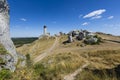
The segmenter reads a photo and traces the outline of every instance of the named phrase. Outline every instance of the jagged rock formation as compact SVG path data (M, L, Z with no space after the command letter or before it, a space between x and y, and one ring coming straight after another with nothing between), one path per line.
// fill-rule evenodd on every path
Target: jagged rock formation
M9 24L9 8L8 4L6 0L0 0L0 42L5 48L9 53L10 54L8 58L8 56L3 60L7 60L6 61L5 65L2 65L2 67L10 69L12 71L16 70L15 69L15 65L16 65L18 61L18 57L16 52L15 47L10 37Z
M82 41L83 39L84 43L89 44L94 44L98 43L100 38L98 36L91 32L89 32L86 30L80 30L82 31L77 30L76 31L72 31L68 33L68 42L70 43L74 41L75 40L77 40ZM70 35L71 35L71 36L70 37Z

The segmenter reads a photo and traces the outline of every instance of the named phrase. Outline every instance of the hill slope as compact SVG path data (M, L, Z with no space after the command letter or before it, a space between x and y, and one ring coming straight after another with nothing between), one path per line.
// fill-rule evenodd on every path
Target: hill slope
M104 34L99 34L97 33L98 36L102 37L103 41L102 43L95 45L87 45L85 44L81 41L75 41L72 43L68 43L64 44L62 43L68 39L67 35L65 35L55 38L54 37L48 38L42 38L37 40L32 43L26 44L22 46L17 48L17 50L19 53L28 54L30 54L30 58L29 55L28 55L27 62L27 66L24 68L22 68L18 66L17 71L13 74L12 75L12 78L8 78L11 80L17 79L20 80L24 79L29 80L89 80L87 79L92 80L119 80L120 78L118 74L119 74L120 67L119 69L120 61L120 45L119 40L120 42L120 37ZM13 75L17 75L15 76L13 76Z
M67 75L74 73L75 71L85 64L86 64L86 61L90 64L84 68L86 68L90 70L99 70L110 69L114 68L120 64L120 45L119 40L120 42L120 37L104 34L96 34L99 36L103 38L103 43L100 43L100 45L86 45L81 42L83 41L76 41L72 43L64 44L62 43L67 40L67 36L60 36L59 39L58 43L59 43L57 47L53 50L52 51L50 55L45 57L44 58L40 60L38 64L40 64L44 66L46 66L46 67L45 69L49 72L45 74L47 78L52 77L52 80L55 79L57 79L58 80L59 78L62 79ZM44 41L43 42L41 40L37 40L37 41L31 44L26 47L24 46L20 48L18 48L18 51L22 51L20 50L23 49L22 52L28 53L30 50L32 51L33 46L37 45L42 42L42 44ZM38 52L31 53L36 56L37 56L44 52L45 48L43 50L40 48L43 48L42 45L38 45L42 47L38 47L36 46L35 50ZM49 39L47 40L48 44L44 44L46 43L43 44L47 46L52 46L52 43L53 45L55 39ZM39 50L42 53L38 53ZM52 75L49 75L49 73L52 73ZM51 47L47 47L46 49L50 48ZM35 58L34 56L33 59ZM53 71L55 72L50 72ZM57 76L52 76L55 75ZM81 46L82 45L84 46ZM77 74L76 75L77 77ZM41 77L42 79L42 76Z

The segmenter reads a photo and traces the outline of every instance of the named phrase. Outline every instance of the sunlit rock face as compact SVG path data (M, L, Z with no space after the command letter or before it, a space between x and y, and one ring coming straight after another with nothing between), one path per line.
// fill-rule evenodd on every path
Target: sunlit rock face
M13 62L14 65L17 64L18 60L18 57L16 52L15 47L10 37L9 23L9 8L8 4L6 0L0 0L0 43L2 44L12 57L13 59L11 63L10 64L12 64Z

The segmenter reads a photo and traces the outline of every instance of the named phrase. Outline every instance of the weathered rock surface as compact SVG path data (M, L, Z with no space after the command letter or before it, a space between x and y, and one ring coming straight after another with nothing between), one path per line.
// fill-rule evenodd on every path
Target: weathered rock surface
M0 71L3 67L4 69L8 69L13 72L14 72L16 68L14 64L14 60L12 56L8 54L4 55L0 55L0 59L1 57L5 63L2 63L0 66Z
M2 59L6 61L6 63L4 65L0 66L0 70L2 68L10 69L12 71L16 70L15 69L15 65L17 64L18 60L18 56L16 52L15 47L10 37L9 24L9 7L7 1L8 0L0 0L0 42L9 53L10 55L1 56Z
M14 59L14 64L17 64L18 59L14 44L13 43L10 37L9 24L9 8L6 0L0 0L0 42L5 48L12 56Z
M73 42L72 35L69 35L68 38L68 42L71 43Z

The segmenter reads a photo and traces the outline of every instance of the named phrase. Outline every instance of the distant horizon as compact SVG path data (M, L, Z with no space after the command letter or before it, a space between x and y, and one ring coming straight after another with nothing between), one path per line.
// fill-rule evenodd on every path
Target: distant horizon
M95 32L101 32L118 36L120 35L120 13L119 9L120 5L120 0L115 0L117 1L111 0L112 1L106 0L28 0L8 0L8 2L10 6L10 27L11 37L39 37L43 32L43 27L45 24L48 28L48 33L49 31L52 35L57 33L62 32L66 33L72 30L77 29L83 29Z
M41 35L44 35L44 34L42 34L38 36L23 36L23 37L22 36L19 36L19 37L11 37L11 38L39 38ZM105 33L105 32L100 32L100 33L109 34L114 36L120 36L120 35L114 35L115 34ZM64 34L68 34L70 31ZM55 34L52 35L50 36L54 36ZM56 34L59 34L59 32L57 33ZM93 32L93 33L96 33L96 32ZM78 30L78 29L77 30ZM80 30L80 29L79 30ZM71 30L72 31L72 30ZM64 33L64 32L63 33Z

